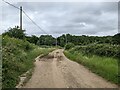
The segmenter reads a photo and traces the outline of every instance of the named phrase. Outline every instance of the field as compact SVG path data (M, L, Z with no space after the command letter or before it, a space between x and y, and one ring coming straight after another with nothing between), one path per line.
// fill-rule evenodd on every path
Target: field
M3 48L2 46L2 56L3 62L2 67L3 65L2 73L3 71L2 80L2 87L4 88L8 88L6 87L12 88L16 86L17 83L18 85L19 80L18 76L19 76L30 69L34 67L34 64L33 63L35 58L41 54L46 55L51 51L55 49L53 48L40 48L40 47L30 43L24 40L17 39L8 37L9 36L5 36L4 38L3 36L2 44Z

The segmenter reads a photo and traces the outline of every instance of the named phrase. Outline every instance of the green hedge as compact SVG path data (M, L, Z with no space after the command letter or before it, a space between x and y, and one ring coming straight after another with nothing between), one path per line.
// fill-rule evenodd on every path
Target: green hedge
M66 51L67 50L73 48L75 45L72 43L67 43L65 46Z
M24 73L30 69L34 67L34 63L33 65L34 60L38 55L43 54L45 55L51 51L55 49L51 48L40 48L40 47L30 43L29 42L18 39L7 37L9 36L5 36L4 38L3 36L2 45L3 46L2 49L2 73L3 71L2 76L2 87L5 88L13 88L17 85L19 81L19 77L17 77Z
M103 56L112 57L120 58L120 46L119 45L115 45L103 44L95 44L91 45L81 46L76 46L74 49L75 51L79 51L83 53L84 54L89 54L87 55L91 54L94 54L99 56Z
M94 55L86 55L79 51L79 52L72 49L73 50L64 51L64 53L69 59L77 62L85 66L91 70L92 72L97 74L101 76L107 80L117 84L120 84L120 82L118 82L119 78L118 80L118 73L119 75L118 70L119 70L118 63L118 59L110 57L106 57Z

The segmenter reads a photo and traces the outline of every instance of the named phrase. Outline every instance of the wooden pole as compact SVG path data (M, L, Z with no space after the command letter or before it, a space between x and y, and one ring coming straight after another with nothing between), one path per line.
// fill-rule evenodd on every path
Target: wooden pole
M22 6L20 6L20 30L22 30Z

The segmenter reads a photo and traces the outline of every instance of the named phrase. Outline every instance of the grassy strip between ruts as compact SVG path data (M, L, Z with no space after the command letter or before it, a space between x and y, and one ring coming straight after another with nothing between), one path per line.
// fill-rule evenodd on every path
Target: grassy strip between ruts
M2 61L3 59L2 66L2 88L13 88L17 85L20 80L19 81L19 76L29 70L34 67L33 61L34 62L35 60L34 59L41 54L46 55L50 52L56 48L42 48L28 42L24 40L14 39L16 38L12 38L5 36L7 37L3 37L2 46L3 46L2 49Z
M86 55L83 55L82 53L75 51L70 50L68 51L64 51L65 56L66 56L71 60L75 61L87 67L93 72L101 76L107 80L112 82L113 83L119 84L118 83L118 64L117 59L108 57L102 57L94 55L88 55L90 56Z

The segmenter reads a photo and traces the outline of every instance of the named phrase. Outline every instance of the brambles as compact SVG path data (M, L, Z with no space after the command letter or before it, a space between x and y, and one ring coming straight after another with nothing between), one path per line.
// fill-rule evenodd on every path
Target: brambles
M45 55L49 53L49 52L53 50L53 48L40 48L40 47L30 43L27 41L13 38L7 37L9 36L5 36L3 37L2 46L3 46L2 49L2 61L3 59L2 66L2 87L5 88L14 88L19 81L19 76L24 73L35 66L33 64L35 58L41 54Z
M119 71L118 73L119 68L118 65L118 61L119 59L111 57L108 57L95 55L91 53L91 54L86 51L84 52L83 50L82 52L83 48L82 50L78 48L75 48L71 49L67 51L64 52L64 53L69 59L77 62L87 67L93 72L101 76L107 80L117 84L119 84L118 79ZM86 52L87 52L87 54L85 53ZM77 50L78 49L80 50Z
M80 46L76 46L74 49L77 51L79 51L83 53L84 54L89 54L87 55L94 54L99 56L103 56L112 57L119 58L120 56L120 46L119 45L115 45L103 44L91 44L93 45Z
M73 48L69 50L64 52L66 56L72 60L73 60L84 65L90 69L90 70L99 75L105 78L110 81L115 83L120 84L120 82L118 82L119 70L118 63L119 65L120 51L120 45L116 45L104 44L91 44L87 45L81 46L76 46Z
M65 45L65 49L67 50L73 48L75 45L73 43L69 43Z

